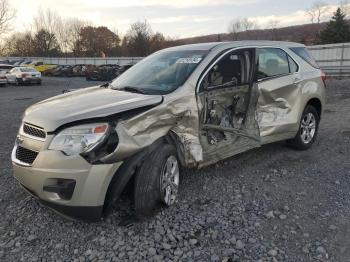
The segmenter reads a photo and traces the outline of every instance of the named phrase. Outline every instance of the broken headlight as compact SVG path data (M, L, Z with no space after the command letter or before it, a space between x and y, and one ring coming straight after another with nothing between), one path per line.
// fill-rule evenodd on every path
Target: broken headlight
M58 133L53 139L48 149L55 150L59 150L63 152L67 155L75 155L89 152L105 140L106 137L109 130L109 125L106 123L96 123L94 124L86 124L67 128Z

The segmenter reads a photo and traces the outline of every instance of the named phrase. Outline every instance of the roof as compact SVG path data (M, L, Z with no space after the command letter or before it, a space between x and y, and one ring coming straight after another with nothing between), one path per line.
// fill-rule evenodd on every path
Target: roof
M248 46L264 46L285 47L304 47L304 45L299 43L291 42L276 41L254 40L248 40L244 41L240 41L222 42L216 42L204 43L194 44L184 45L168 48L168 50L201 50L210 50L214 48L230 48Z

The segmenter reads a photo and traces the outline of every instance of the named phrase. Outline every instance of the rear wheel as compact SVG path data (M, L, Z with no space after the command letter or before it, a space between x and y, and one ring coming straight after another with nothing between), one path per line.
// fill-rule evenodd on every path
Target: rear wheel
M15 80L15 84L16 86L20 86L21 85L21 81L17 78Z
M317 111L313 106L309 105L304 109L301 119L298 132L294 138L290 140L287 141L288 144L294 148L300 150L305 150L312 146L316 138L318 130L320 120L319 115Z
M169 206L175 203L178 194L178 190L180 179L180 167L175 148L171 145L167 144L153 151L144 161L141 165L136 175L135 182L134 199L136 215L141 216L150 216L162 205Z

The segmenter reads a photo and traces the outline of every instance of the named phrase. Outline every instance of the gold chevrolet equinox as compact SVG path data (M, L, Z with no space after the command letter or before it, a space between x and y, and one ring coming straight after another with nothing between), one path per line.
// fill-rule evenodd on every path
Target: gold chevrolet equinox
M308 149L315 141L325 102L325 76L309 54L304 45L288 42L256 41L239 41L188 45L165 49L148 56L110 83L78 90L47 99L31 106L25 111L12 154L14 176L23 188L45 205L68 217L90 221L98 221L110 210L129 182L133 184L135 213L140 216L150 215L162 205L169 206L175 203L178 195L182 169L187 168L199 168L268 143L285 140L291 147L301 150Z

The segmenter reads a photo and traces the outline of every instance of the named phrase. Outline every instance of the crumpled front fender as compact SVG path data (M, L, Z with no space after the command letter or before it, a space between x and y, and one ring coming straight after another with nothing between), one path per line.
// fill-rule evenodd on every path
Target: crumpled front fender
M120 161L131 156L155 142L159 138L164 137L170 132L175 133L179 139L175 139L181 144L176 146L183 148L184 158L186 165L192 165L202 160L203 156L202 148L199 139L199 123L197 103L195 94L189 91L184 94L184 90L172 93L165 97L163 103L155 107L128 119L120 120L115 128L119 138L119 142L115 151L102 159L102 161L108 163Z

